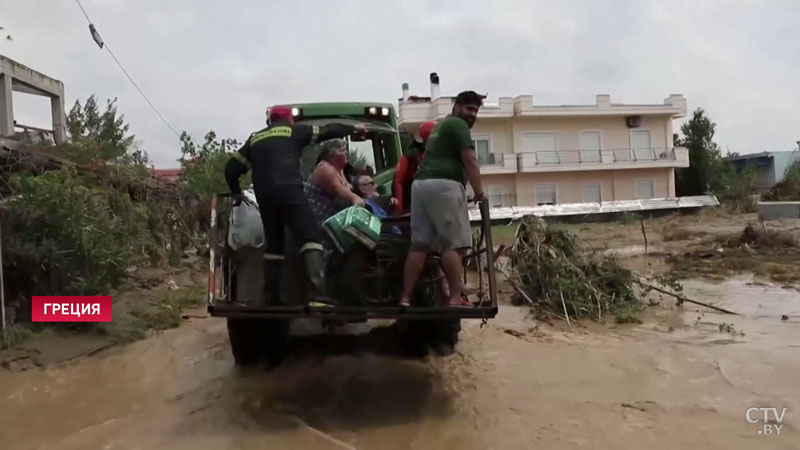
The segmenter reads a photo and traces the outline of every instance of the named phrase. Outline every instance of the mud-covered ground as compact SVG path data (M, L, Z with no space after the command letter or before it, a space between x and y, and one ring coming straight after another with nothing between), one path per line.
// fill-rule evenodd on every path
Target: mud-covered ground
M626 266L643 273L654 274L674 270L683 278L700 278L719 281L740 274L754 273L758 281L771 282L788 287L800 287L800 224L800 220L783 220L760 223L756 213L746 214L729 214L719 209L707 209L697 213L672 215L640 221L636 219L615 222L578 224L555 223L551 225L565 229L579 236L586 248L617 255ZM749 224L757 234L774 238L764 246L759 246L758 242L742 245L740 240L745 229ZM513 226L495 226L495 242L512 244L515 230ZM795 246L787 246L780 242L773 242L776 237L794 239Z
M503 304L499 316L481 328L479 321L466 321L456 355L415 359L403 355L400 335L385 324L340 329L333 335L310 334L297 338L294 355L276 370L236 369L230 356L224 319L205 318L202 310L186 312L180 328L166 330L127 345L107 347L104 340L95 352L66 358L40 358L39 365L9 366L0 372L0 449L295 449L373 448L377 449L682 448L709 449L800 448L800 391L796 388L800 366L800 292L769 281L769 274L754 276L744 272L724 280L695 279L684 282L686 296L741 312L740 316L725 315L700 307L666 301L645 311L642 324L547 324L535 322L525 309ZM740 232L754 217L709 214L647 220L648 252L644 255L640 223L568 225L597 248L618 253L628 266L655 274L672 266L667 257L707 245L717 255L708 235ZM749 407L787 408L780 435L758 435L761 423L748 423L744 415ZM72 339L44 337L26 344L40 353L55 341L68 348ZM666 230L688 229L690 239L662 241ZM795 233L800 223L767 224ZM314 324L297 324L307 332ZM191 275L178 283L191 284Z

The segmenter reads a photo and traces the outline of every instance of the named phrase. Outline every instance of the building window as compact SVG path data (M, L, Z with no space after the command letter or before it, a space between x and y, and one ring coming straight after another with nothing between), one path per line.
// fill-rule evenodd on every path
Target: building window
M636 180L636 186L635 184L636 192L636 199L649 199L655 197L654 192L654 184L653 180Z
M559 158L557 151L557 144L556 133L550 132L534 132L522 134L522 146L523 152L534 152L537 164L559 163Z
M599 131L580 131L579 136L580 162L602 162L601 153L601 135Z
M495 164L495 160L494 155L491 151L491 142L489 136L477 136L472 138L473 147L476 152L476 156L480 165L491 165Z
M555 184L536 184L534 188L535 199L536 205L542 205L547 204L554 205L557 203L556 186Z
M597 182L586 182L583 187L583 202L589 202L600 203L602 198L601 193L601 183Z
M651 160L655 159L654 151L653 150L650 130L630 130L630 143L632 155L636 160Z
M490 185L487 190L488 194L489 206L492 208L497 207L501 207L512 206L507 190L505 185Z

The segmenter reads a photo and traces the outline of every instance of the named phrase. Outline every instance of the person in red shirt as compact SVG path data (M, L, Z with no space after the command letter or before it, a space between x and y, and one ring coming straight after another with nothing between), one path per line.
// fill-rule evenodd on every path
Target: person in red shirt
M422 142L417 141L413 141L406 152L402 155L396 167L393 188L393 195L397 200L402 211L406 213L409 212L411 203L411 186L418 166L424 154L426 144L430 135L438 122L431 120L421 124L419 130L419 136Z

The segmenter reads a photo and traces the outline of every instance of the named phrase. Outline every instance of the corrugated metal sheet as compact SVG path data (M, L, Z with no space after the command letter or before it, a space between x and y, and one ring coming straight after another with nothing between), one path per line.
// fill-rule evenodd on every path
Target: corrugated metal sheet
M678 209L718 206L720 201L713 195L705 196L691 196L671 198L661 198L638 200L613 201L600 203L575 203L556 205L547 205L528 207L498 207L489 209L491 219L515 220L527 215L544 216L563 216L597 214ZM480 211L474 207L469 210L471 221L480 221Z

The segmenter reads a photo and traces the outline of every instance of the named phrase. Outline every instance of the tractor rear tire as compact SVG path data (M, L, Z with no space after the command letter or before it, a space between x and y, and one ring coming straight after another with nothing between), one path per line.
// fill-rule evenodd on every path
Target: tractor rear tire
M407 330L407 340L414 355L425 355L431 349L440 354L449 354L455 351L461 329L461 319L442 318L442 319L409 320ZM421 277L417 285L412 303L416 306L427 307L434 307L440 300L440 294L434 279L430 274Z
M412 320L408 322L405 341L408 343L411 353L418 356L422 356L432 350L441 355L453 353L458 342L461 325L461 319L428 319L424 320Z
M258 362L260 358L260 346L262 339L259 325L261 321L253 319L231 318L227 318L227 327L231 350L236 364L240 366L247 366Z
M248 366L264 360L271 366L278 366L288 354L289 346L289 321L285 319L265 319L227 318L227 326L231 350L236 364L242 366Z
M432 321L430 333L428 340L428 345L438 353L443 354L449 354L454 352L459 340L459 334L461 330L461 319L443 319Z
M261 355L266 361L269 367L274 367L279 366L288 355L290 344L290 323L289 319L266 319L261 321L261 326L263 327L264 341L262 342Z

